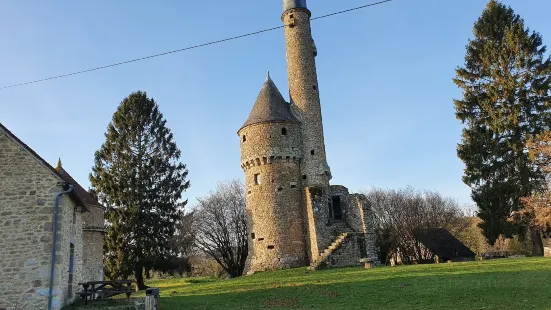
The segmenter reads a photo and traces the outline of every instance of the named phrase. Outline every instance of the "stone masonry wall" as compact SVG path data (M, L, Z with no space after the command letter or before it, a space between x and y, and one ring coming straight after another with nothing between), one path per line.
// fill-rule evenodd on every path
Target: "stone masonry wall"
M286 123L264 123L248 126L240 130L242 167L245 173L246 199L250 252L250 266L249 271L262 271L283 268L303 266L307 264L301 188L300 154L300 132L298 124ZM282 134L282 128L286 128L286 135Z
M62 225L58 237L58 244L61 246L57 253L60 259L59 262L56 257L55 280L56 294L54 297L54 310L59 305L64 305L71 302L75 299L75 293L79 288L78 283L82 281L83 263L83 246L82 213L75 211L75 204L66 194L61 200L59 208L59 221ZM73 263L74 265L73 270L72 289L69 288L69 276L71 252L71 245L74 246Z
M364 217L365 215L364 209L364 205L357 195L349 195L350 201L349 211L346 217L347 221L352 229L356 232L366 232L366 225Z
M104 226L104 209L100 206L88 206L90 212L83 213L83 237L85 246L83 250L83 272L82 277L83 281L101 281L104 279L103 266L103 255L104 233L105 233Z
M545 247L544 250L544 256L547 257L551 257L551 248L549 247Z
M83 264L82 281L104 281L103 262L103 253L104 233L95 231L84 231L83 235L84 245L83 260Z
M334 240L329 223L329 201L330 197L328 192L315 188L307 187L305 189L306 211L307 239L308 237L310 248L309 257L310 259L315 258L329 246Z
M0 224L2 228L0 232L0 290L3 296L0 300L0 308L10 309L17 305L17 309L45 309L47 304L51 255L52 229L53 211L56 193L62 189L57 185L60 180L51 172L17 144L0 132ZM67 286L61 277L62 272L67 273L68 254L66 242L67 230L71 230L70 220L73 216L68 216L69 208L62 206L60 210L58 233L56 268L57 280L54 287L55 296L54 301L55 309L59 309L64 302L65 296L61 291L66 291Z
M366 253L364 235L360 233L361 234L351 234L342 242L341 246L330 255L327 259L326 263L328 268L336 267L357 266L361 265L360 259L365 257Z
M357 202L358 206L360 206L363 212L362 221L365 228L365 236L366 252L367 258L372 258L377 264L378 258L376 243L376 238L375 216L372 208L369 204L365 196L358 194L351 195Z
M302 143L304 158L304 162L302 166L302 174L308 176L303 183L307 187L329 187L330 169L327 163L326 156L321 108L315 59L316 49L312 37L310 22L310 12L306 9L292 9L285 12L282 16L282 20L285 26L285 33L289 88L293 112L302 123L301 127L302 133Z
M346 221L348 220L348 213L350 212L350 208L354 207L350 205L349 197L349 193L348 189L344 186L340 185L332 185L330 186L330 190L331 202L330 209L333 208L332 203L332 197L337 196L340 198L340 202L342 215L342 219ZM333 213L332 218L336 217ZM332 210L329 212L333 212Z

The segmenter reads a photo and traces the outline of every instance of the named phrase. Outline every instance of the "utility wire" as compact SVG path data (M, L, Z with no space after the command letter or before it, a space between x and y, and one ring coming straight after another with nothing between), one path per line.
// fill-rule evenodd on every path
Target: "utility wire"
M148 56L125 61L107 65L60 75L37 80L1 87L0 90L22 86L71 76L109 68L131 63L176 53L199 48L234 40L280 29L285 27L284 25L270 28L262 30L227 38L196 45L161 53ZM374 3L372 3L357 7L341 11L336 12L313 18L310 20L317 20L354 11L377 5L393 1L391 0L385 0Z

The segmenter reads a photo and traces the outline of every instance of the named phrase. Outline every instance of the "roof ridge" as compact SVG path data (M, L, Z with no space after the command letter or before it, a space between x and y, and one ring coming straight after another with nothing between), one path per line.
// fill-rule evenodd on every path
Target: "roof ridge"
M78 192L79 188L83 190L87 193L78 182L77 182L61 167L60 171L57 170L44 159L37 153L28 145L18 138L17 136L1 123L0 124L0 132L3 132L6 136L28 152L38 161L44 166L55 176L61 181L68 184L72 185L74 189L72 196L78 200L81 204L85 205L89 197L81 197ZM99 205L99 202L94 198L95 202ZM61 171L65 172L65 175L61 173Z

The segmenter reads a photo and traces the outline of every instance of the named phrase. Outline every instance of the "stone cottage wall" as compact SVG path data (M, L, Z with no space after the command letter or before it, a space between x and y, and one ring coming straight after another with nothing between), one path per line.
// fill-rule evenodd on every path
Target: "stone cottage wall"
M59 223L62 223L60 235L58 237L58 244L61 246L57 253L55 275L55 282L56 294L54 297L54 303L56 306L60 304L63 305L75 300L75 292L79 289L77 284L82 281L83 261L82 262L83 250L82 213L75 211L75 203L65 195L59 209ZM71 244L74 244L74 275L72 283L72 290L69 289L69 277L70 253Z
M0 300L0 308L13 309L16 305L18 309L45 309L47 305L49 285L49 276L51 257L51 253L53 209L55 202L56 193L62 189L58 185L59 179L29 153L2 133L0 133L0 227L0 288L3 296ZM67 273L68 251L69 246L65 244L71 227L72 211L63 205L60 209L58 232L56 276L54 305L58 310L64 302L66 297L63 293L67 287L67 279L61 279L62 273Z
M544 256L547 257L551 257L551 247L545 247L544 250Z
M88 206L90 212L83 213L83 236L84 240L83 257L83 272L82 277L83 281L100 281L104 279L103 266L104 224L104 209L99 206Z

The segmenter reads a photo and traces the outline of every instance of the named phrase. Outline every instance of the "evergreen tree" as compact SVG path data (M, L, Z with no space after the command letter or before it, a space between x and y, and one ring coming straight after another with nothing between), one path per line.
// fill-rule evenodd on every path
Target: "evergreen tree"
M524 21L511 8L493 0L491 0L474 26L474 39L468 42L464 66L456 69L456 77L453 81L463 90L463 100L454 100L457 118L466 125L463 131L462 140L458 147L458 156L466 165L463 181L472 188L472 197L479 209L478 215L483 221L481 227L492 245L501 233L509 237L515 234L524 235L525 227L513 226L507 219L511 213L522 208L521 198L541 189L544 178L542 171L529 160L526 143L530 136L538 134L551 127L550 103L551 62L548 55L545 59L546 47L542 44L542 36L525 28ZM540 234L532 230L533 254L540 255L543 250Z
M186 179L188 172L185 165L179 162L181 152L177 147L156 102L148 97L145 92L138 91L131 94L121 102L107 129L105 142L95 154L95 164L90 179L93 190L97 192L102 203L108 207L106 212L107 232L105 244L106 273L108 277L127 277L134 273L139 290L146 288L143 278L144 269L150 270L173 259L172 239L177 221L182 215L182 210L188 201L180 201L182 193L190 186Z

